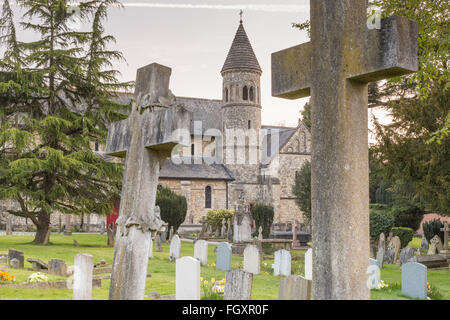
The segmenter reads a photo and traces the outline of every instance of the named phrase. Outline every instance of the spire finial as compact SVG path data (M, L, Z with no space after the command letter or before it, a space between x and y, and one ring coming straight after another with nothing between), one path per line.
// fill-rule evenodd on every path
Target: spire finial
M243 10L241 9L239 14L240 16L240 22L242 25L243 20L242 22Z

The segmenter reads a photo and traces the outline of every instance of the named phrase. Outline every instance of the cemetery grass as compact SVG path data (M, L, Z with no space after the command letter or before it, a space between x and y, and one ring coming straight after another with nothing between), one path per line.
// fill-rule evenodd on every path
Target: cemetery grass
M74 234L70 237L57 234L51 234L51 245L35 245L31 243L33 235L24 236L1 236L0 241L0 253L7 253L8 249L13 248L24 252L26 258L37 258L47 262L52 258L57 258L65 260L68 267L72 265L76 254L85 253L93 255L94 263L104 259L108 264L112 264L113 256L113 248L106 246L106 235L92 234ZM149 267L148 272L152 274L147 280L145 293L157 292L162 296L175 294L175 263L168 260L169 246L167 242L162 245L163 252L157 252L154 247L154 258L149 260ZM270 274L273 261L273 255L264 255L261 267L261 274L254 276L252 300L276 300L278 296L278 288L280 277L275 277ZM27 289L5 288L0 286L0 300L72 300L72 290L64 289ZM450 270L428 271L428 281L442 293L444 299L450 299ZM201 266L201 277L210 282L212 278L220 280L225 278L225 271L216 270L214 264L216 255L213 251L215 246L209 244L208 266ZM394 265L386 265L381 271L381 279L390 284L401 283L401 267ZM371 290L371 298L378 300L399 300L408 298L401 295L401 289L389 290L389 286L386 290ZM304 274L304 251L292 251L292 270L294 274ZM17 278L16 284L25 282L28 276L35 272L27 269L32 265L25 260L25 270L9 269ZM93 300L108 300L109 286L109 281L105 279L102 283L102 289L93 289ZM181 256L193 256L193 243L182 242L181 251ZM232 268L243 267L243 256L232 255ZM48 275L50 281L58 281L66 278L53 275ZM76 247L72 242L76 239L80 246Z

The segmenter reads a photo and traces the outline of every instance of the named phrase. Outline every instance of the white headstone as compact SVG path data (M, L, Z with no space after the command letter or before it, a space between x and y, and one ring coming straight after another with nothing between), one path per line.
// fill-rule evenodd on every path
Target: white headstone
M380 276L380 269L377 260L369 258L369 265L367 273L369 274L368 282L367 283L369 288L372 289L377 289L379 288Z
M206 266L208 262L208 245L207 241L203 240L197 240L194 246L194 258L198 259L200 261L201 265Z
M92 289L93 267L93 256L88 254L79 254L74 257L74 269L73 292L73 300L92 300Z
M181 244L180 239L178 235L174 235L171 241L170 242L170 248L169 255L170 261L172 261L180 258L181 254Z
M305 279L310 280L312 280L312 250L310 247L305 254L304 258L305 260Z
M411 298L426 299L427 295L427 268L425 265L415 262L409 262L402 265L402 281L401 279L402 294Z
M255 274L259 274L260 272L260 253L257 246L253 245L249 245L245 248L244 253L244 271L249 272Z
M184 257L176 260L176 300L200 300L200 262L192 257ZM174 238L177 236L175 234Z
M276 276L280 275L289 276L291 275L291 255L289 251L282 249L283 250L279 250L274 253L274 265L273 263L274 275Z

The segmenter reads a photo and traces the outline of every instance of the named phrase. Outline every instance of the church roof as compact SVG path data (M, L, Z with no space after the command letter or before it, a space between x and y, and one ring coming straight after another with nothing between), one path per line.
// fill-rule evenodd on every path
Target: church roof
M234 180L234 178L229 170L222 164L207 164L203 162L200 164L174 164L170 158L165 161L165 163L159 175L160 178L188 180L192 179L199 180L222 180L229 181Z
M262 73L262 70L259 64L250 42L241 21L230 49L222 69L221 72L239 69L249 70L253 70Z

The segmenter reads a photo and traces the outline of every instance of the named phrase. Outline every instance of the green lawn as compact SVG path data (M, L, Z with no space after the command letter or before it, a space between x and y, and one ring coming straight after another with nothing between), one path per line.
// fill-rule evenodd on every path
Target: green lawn
M73 265L74 256L79 253L87 253L93 255L95 263L103 259L111 265L113 257L113 248L106 247L106 235L86 234L75 234L71 236L52 234L51 239L52 245L42 246L30 244L34 236L0 236L0 253L6 253L10 247L25 252L25 258L38 258L46 262L52 258L57 258L65 260L68 266ZM152 274L151 278L147 278L146 294L155 291L163 295L171 295L175 293L175 263L169 261L168 256L169 248L168 244L163 244L163 252L154 252L154 258L149 260L148 271ZM273 260L273 256L265 256L262 262L261 274L254 276L252 299L277 299L278 293L279 278L269 274ZM0 300L25 299L46 299L50 300L63 299L72 299L72 291L60 289L16 289L0 287ZM383 290L371 290L371 299L409 299L400 295L401 291L394 283L401 283L401 274L400 267L395 265L387 265L381 272L381 279L388 283L394 285ZM438 289L444 299L450 299L450 270L444 270L434 271L429 269L428 276L430 284ZM217 270L210 265L215 259L214 246L210 245L208 266L201 266L201 276L208 281L213 277L218 280L225 278L225 272ZM292 251L292 270L294 274L303 274L304 269L303 251ZM93 299L108 299L109 280L102 280L103 289L93 289ZM33 271L23 270L11 270L17 276L17 282L24 282ZM182 256L193 256L193 243L182 242ZM243 265L243 257L234 255L232 262L234 268ZM50 280L59 280L63 278L51 275ZM73 245L74 238L79 242L80 248ZM25 268L31 268L31 264L25 261Z

